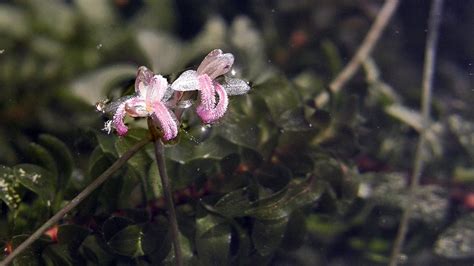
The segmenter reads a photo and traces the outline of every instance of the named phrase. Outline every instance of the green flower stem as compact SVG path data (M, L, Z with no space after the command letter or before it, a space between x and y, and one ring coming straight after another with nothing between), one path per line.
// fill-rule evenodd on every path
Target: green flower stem
M425 50L424 67L423 71L422 92L421 106L422 110L422 126L416 150L412 179L410 185L409 198L408 202L411 203L415 201L415 194L418 189L420 179L423 168L424 159L423 156L426 143L426 134L429 128L433 78L436 55L436 49L439 33L439 26L441 18L443 0L433 0L430 12L428 26L428 33ZM407 204L404 209L395 241L393 247L389 263L390 266L396 266L400 259L400 255L409 225L409 221L413 210L413 204Z
M171 238L172 238L175 257L175 265L182 266L182 256L181 247L179 239L179 232L176 213L173 201L170 185L169 178L167 174L166 165L164 155L164 148L163 143L160 136L155 127L151 122L149 118L148 123L149 129L153 137L155 155L162 185L164 195L167 207L171 232Z
M56 224L69 212L77 206L95 190L126 163L135 154L151 141L149 137L140 141L133 146L126 152L112 165L89 185L63 208L47 221L28 238L9 254L4 260L0 262L0 266L5 266L12 262L14 258L31 245L36 240L42 236L45 231Z

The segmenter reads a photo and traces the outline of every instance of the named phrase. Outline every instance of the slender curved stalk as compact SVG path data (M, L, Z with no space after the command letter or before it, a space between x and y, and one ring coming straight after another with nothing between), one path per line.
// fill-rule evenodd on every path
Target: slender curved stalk
M153 138L155 155L159 173L162 184L163 191L166 203L168 212L168 217L170 225L171 233L175 257L175 264L179 266L183 265L182 254L181 247L179 239L179 231L176 213L173 200L170 184L169 178L167 174L166 165L164 155L164 146L159 133L149 118L148 123L149 130Z
M422 117L423 119L422 126L415 156L413 175L410 185L409 198L409 202L414 202L416 193L418 188L424 162L423 157L424 149L426 145L426 134L429 128L433 77L436 54L436 49L438 38L439 26L441 18L443 0L433 0L430 12L429 20L427 41L426 43L422 87L422 97L421 101L422 109ZM409 220L413 210L413 204L407 204L404 209L390 259L389 265L393 266L397 265L408 228Z
M69 212L82 202L86 198L103 183L118 170L135 154L140 150L148 143L150 142L150 138L147 138L140 141L133 146L126 152L113 164L73 199L63 208L47 221L14 250L4 260L0 262L0 266L5 266L12 262L14 258L31 245L36 240L43 235L44 232L57 223Z
M369 56L380 37L382 32L386 27L389 21L395 12L399 3L399 0L387 0L378 14L375 21L355 54L350 61L329 85L329 88L332 93L336 93L340 91L345 84L349 81L359 68L362 62ZM329 99L329 92L324 92L316 97L315 102L316 106L320 107L326 104Z

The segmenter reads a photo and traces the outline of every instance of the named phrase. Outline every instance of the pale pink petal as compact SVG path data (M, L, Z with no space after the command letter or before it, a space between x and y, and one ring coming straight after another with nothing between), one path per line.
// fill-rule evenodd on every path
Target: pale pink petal
M159 125L163 132L163 138L164 140L168 140L172 139L176 137L178 133L178 126L177 121L169 110L164 104L160 102L156 102L154 106L154 112L152 116L153 121Z
M199 85L198 76L197 72L193 70L189 70L184 72L172 83L171 88L176 91L190 91L197 90L199 89Z
M198 68L197 71L198 74L205 74L209 75L211 79L215 79L215 78L224 74L231 70L234 60L233 55L229 53L223 54L219 48L210 52L204 59Z
M147 91L151 81L154 75L154 73L144 66L140 66L138 70L137 75L135 82L135 89L136 93L140 96L145 97Z
M147 92L146 93L146 102L147 106L152 107L155 102L157 102L161 101L168 87L168 83L166 79L160 75L154 75L150 81L150 85Z
M200 106L201 106L205 109L210 109L214 108L216 102L215 95L215 91L213 82L209 76L205 74L199 76L198 81L199 79L200 97Z
M209 65L210 62L214 61L217 57L222 55L223 53L221 49L214 49L205 56L197 70L198 72L202 73L202 70Z
M213 123L224 115L227 109L228 105L228 97L226 92L223 87L219 84L218 83L214 83L215 87L215 91L217 94L219 98L219 100L214 108L210 109L206 109L203 105L198 106L196 111L201 118L204 123Z
M133 97L124 102L125 104L125 113L133 117L145 117L148 115L148 111L146 107L146 103L145 100L139 97Z
M119 136L123 136L128 132L128 128L127 127L124 123L123 121L125 117L126 112L125 111L126 102L123 102L123 103L119 105L112 119L115 130L116 128L117 133Z
M247 93L250 89L250 87L248 83L243 80L235 78L228 78L226 77L224 85L223 85L225 90L229 96L236 95L241 95Z

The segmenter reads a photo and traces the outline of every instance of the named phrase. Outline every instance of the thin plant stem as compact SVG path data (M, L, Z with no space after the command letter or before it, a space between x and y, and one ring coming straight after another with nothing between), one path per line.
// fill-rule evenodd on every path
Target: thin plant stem
M387 0L384 4L381 10L377 15L375 21L355 54L344 68L329 85L329 90L333 93L339 92L342 88L354 75L360 67L361 63L365 61L372 51L386 26L398 7L399 0ZM320 107L326 104L329 99L329 92L323 92L315 98L315 105Z
M423 157L426 144L426 134L429 128L431 107L432 89L433 78L436 55L436 50L439 32L439 26L442 14L442 8L443 0L433 0L430 12L429 18L428 33L425 50L424 66L423 73L421 106L422 110L422 127L415 155L414 168L410 185L409 196L408 202L411 203L415 201L416 193L418 189L420 179L423 168L424 161ZM404 209L395 241L389 263L390 266L394 266L398 264L400 257L400 253L404 243L406 234L408 230L410 217L413 211L413 204L407 204Z
M0 266L5 266L12 262L15 257L17 256L32 244L36 240L42 236L45 231L59 222L65 215L76 207L103 183L125 164L129 159L150 142L150 138L146 138L138 142L127 151L113 164L82 191L65 206L39 228L7 256L4 260L0 262Z
M164 155L164 146L160 136L155 127L149 118L148 123L149 129L153 137L154 148L157 165L162 185L164 195L168 212L168 217L170 225L172 239L175 257L175 264L178 266L184 265L183 264L181 247L179 239L179 231L176 212L175 209L171 190L169 178L167 174L166 165Z

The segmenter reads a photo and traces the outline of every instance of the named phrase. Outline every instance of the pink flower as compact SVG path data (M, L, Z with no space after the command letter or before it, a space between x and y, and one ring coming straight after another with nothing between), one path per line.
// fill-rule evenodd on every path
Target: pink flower
M160 75L156 75L145 67L143 66L138 69L137 77L135 83L135 96L131 96L125 97L115 102L109 103L109 109L115 109L113 119L106 122L104 129L110 132L113 125L116 130L118 135L122 136L126 134L128 129L123 120L127 114L132 117L146 117L150 116L156 125L161 128L164 140L169 140L175 138L178 132L178 123L172 111L167 107L166 102L170 98L172 91L169 87L166 79Z
M171 88L175 91L190 91L199 90L199 94L200 102L196 109L197 113L205 123L212 123L222 117L226 111L228 106L228 95L245 94L250 88L247 83L239 79L227 79L224 85L218 83L215 79L220 76L226 74L232 67L234 60L233 54L228 53L224 53L219 49L215 49L206 56L196 71L190 70L184 72L172 83Z

